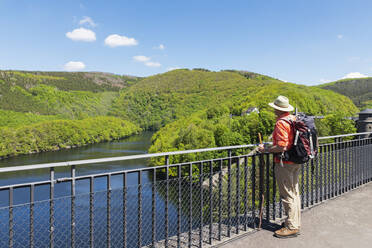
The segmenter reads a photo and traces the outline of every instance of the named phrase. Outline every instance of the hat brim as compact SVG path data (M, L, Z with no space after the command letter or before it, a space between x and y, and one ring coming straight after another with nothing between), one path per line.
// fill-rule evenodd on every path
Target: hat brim
M290 104L287 108L283 108L278 106L273 103L269 103L268 105L275 109L285 112L289 112L294 110L294 107L291 105Z

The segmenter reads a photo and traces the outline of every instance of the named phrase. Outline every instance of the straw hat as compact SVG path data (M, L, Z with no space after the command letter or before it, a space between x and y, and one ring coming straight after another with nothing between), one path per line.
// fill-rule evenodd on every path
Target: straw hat
M285 112L293 111L294 109L294 107L293 106L289 104L289 101L287 97L283 96L278 96L274 102L270 103L269 102L269 106L273 107L275 109Z

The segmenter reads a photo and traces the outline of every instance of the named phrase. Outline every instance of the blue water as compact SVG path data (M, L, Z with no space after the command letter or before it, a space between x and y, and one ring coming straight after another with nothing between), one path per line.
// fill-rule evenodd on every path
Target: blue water
M144 132L122 140L90 145L85 147L14 157L0 161L0 167L16 166L67 161L141 154L147 153L153 132ZM54 225L53 240L56 247L70 247L71 237L71 183L57 183L55 186L53 206L54 210L53 227ZM13 228L13 247L28 247L30 242L29 234L30 230L30 192L29 188L14 189ZM35 247L48 247L50 240L50 205L49 196L50 190L49 185L35 187L34 219L34 239ZM89 180L76 181L75 217L76 247L89 247L90 222L89 213L90 202ZM93 232L94 236L95 247L105 247L107 236L107 204L106 177L94 179L94 194L93 198L94 212ZM123 242L123 176L113 176L111 182L112 186L111 201L111 239L112 247L119 247ZM126 206L127 210L127 239L128 247L136 247L138 236L138 178L136 174L128 175L128 185ZM146 172L141 175L143 184L142 191L142 244L147 244L151 241L152 219L152 187L150 175ZM137 160L76 166L76 175L87 175L105 172L148 167L148 160ZM45 180L49 180L49 169L29 171L21 171L13 173L0 173L0 186ZM9 242L9 190L2 190L0 194L0 247L7 247ZM155 190L157 229L157 240L164 239L165 204L164 193L165 184L160 182ZM178 210L170 198L169 209L169 236L174 235L176 231L175 222ZM70 170L66 168L56 168L55 177L58 178L70 176ZM181 214L182 231L186 228L187 216ZM169 188L175 188L177 184L171 184Z

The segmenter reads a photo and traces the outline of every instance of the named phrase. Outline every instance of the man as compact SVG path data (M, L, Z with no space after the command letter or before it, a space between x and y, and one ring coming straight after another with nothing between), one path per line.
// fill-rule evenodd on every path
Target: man
M286 120L295 120L296 116L289 114L294 108L290 105L287 97L282 96L278 96L274 102L268 104L274 109L277 119L272 137L273 139L273 145L270 147L265 147L261 144L258 148L260 152L264 152L275 153L274 159L275 165L275 173L280 194L287 218L282 229L275 231L274 237L283 238L295 237L299 235L300 231L300 225L301 203L299 191L299 184L298 184L301 165L288 161L282 161L280 158L280 154L290 149L293 143L294 136L294 132L291 128L290 124Z

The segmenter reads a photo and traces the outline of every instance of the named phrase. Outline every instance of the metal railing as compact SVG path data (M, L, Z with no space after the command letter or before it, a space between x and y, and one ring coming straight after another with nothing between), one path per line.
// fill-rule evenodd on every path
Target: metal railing
M235 146L119 157L0 168L0 175L22 171L49 170L49 179L3 186L0 187L2 205L0 209L0 247L182 247L203 247L256 228L260 214L268 221L283 217L283 211L275 181L273 154L251 154L251 150L255 145ZM372 180L372 133L359 133L318 138L322 141L332 141L320 145L318 156L309 162L302 165L300 179L302 209L306 208L346 192ZM76 167L88 164L128 160L151 159L163 156L166 165L132 170L112 171L88 175L78 175ZM174 164L169 164L173 155L213 152L213 157L207 159ZM70 175L58 177L55 170L68 167ZM15 203L15 198L22 198L22 203ZM46 199L39 199L41 194Z

